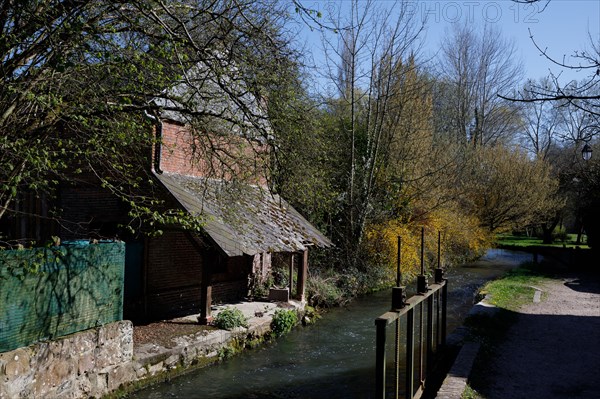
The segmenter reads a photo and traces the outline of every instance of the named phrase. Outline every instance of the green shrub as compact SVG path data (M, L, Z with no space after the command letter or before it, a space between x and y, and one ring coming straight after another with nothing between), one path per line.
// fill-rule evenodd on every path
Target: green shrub
M237 327L248 327L247 319L244 315L239 309L235 308L226 308L218 313L214 320L214 325L220 329L231 330Z
M308 301L312 306L323 307L329 307L344 304L348 299L345 295L342 289L340 289L337 285L338 280L336 276L324 276L321 274L317 274L313 273L308 280L306 290L307 288Z
M552 233L552 237L553 241L559 241L563 242L568 241L569 237L564 227L557 227Z
M292 328L298 323L297 314L295 310L290 310L278 309L274 314L272 319L271 326L272 331L275 336L280 336L290 332Z

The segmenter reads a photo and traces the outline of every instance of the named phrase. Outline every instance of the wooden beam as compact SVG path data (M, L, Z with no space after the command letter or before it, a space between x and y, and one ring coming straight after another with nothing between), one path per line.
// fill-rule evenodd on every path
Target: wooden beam
M302 254L300 266L298 270L297 286L296 299L303 301L305 300L305 291L306 281L308 273L308 249L305 249Z

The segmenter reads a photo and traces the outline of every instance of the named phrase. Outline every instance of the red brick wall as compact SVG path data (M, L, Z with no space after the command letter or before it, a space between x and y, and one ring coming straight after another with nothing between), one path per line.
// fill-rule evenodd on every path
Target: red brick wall
M238 301L247 296L248 292L248 279L251 272L252 264L252 258L248 256L235 257L227 258L226 263L226 268L220 273L213 274L211 281L213 303L217 303Z
M173 317L186 314L199 313L201 304L201 290L203 259L202 254L187 233L179 231L165 231L162 236L148 240L147 257L146 282L147 316L151 319L157 319Z
M84 187L79 186L77 187L65 187L60 190L60 204L64 214L63 228L60 235L63 240L85 238L114 238L117 233L118 225L127 219L127 210L123 203L108 191L96 186Z
M235 302L240 300L247 296L248 290L248 279L216 283L212 283L212 298L214 304Z
M160 167L162 171L187 175L229 180L235 177L251 184L266 184L265 172L267 163L267 146L249 142L241 137L233 135L225 137L207 134L191 134L189 128L173 122L164 121L162 127L162 142L160 156Z
M248 292L248 274L251 268L251 257L243 256L224 259L224 265L220 269L214 265L208 265L209 254L198 247L188 233L177 231L167 231L161 236L148 240L147 257L146 284L147 318L152 319L164 319L189 314L199 313L202 304L201 299L202 267L209 267L219 270L212 275L211 282L213 303L222 303L238 301L244 298Z

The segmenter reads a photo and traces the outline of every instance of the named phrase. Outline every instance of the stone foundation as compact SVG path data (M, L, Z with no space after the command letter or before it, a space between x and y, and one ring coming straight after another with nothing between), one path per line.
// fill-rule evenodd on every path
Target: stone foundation
M132 378L133 370L125 370L132 363L133 353L133 328L129 321L121 321L67 336L57 340L39 343L0 354L0 398L66 398L99 397L114 389Z
M165 347L155 344L148 344L133 348L133 327L130 321L122 321L81 332L52 341L44 342L0 354L0 399L26 398L53 399L98 398L137 382L138 387L144 385L144 381L154 381L164 375L217 359L219 350L230 345L244 346L245 342L263 336L271 331L270 324L277 305L266 303L246 303L237 305L248 317L249 328L239 328L233 331L216 330L175 338L172 347ZM291 304L297 309L302 309L304 304ZM255 309L261 310L260 315Z

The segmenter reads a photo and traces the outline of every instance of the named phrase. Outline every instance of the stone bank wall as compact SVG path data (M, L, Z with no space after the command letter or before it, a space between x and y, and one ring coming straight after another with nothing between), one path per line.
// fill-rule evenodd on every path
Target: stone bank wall
M77 398L100 397L117 388L123 383L137 379L135 365L132 361L133 357L133 327L130 321L121 321L67 336L57 340L39 343L0 354L0 399L19 398Z
M0 354L0 399L19 399L23 398L52 399L99 398L121 388L125 390L134 389L167 376L174 375L191 367L198 367L218 359L219 351L224 348L242 349L247 345L254 345L256 341L270 332L272 317L278 308L278 304L270 303L249 302L235 305L248 319L248 328L239 327L231 331L214 329L174 338L168 346L162 346L157 343L149 343L133 347L133 327L130 321L122 321L70 335L53 341L44 342ZM291 302L292 307L300 312L304 304ZM256 314L256 309L261 309L260 314ZM195 320L195 315L189 320Z

